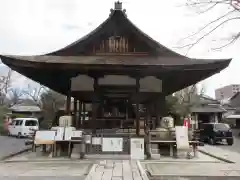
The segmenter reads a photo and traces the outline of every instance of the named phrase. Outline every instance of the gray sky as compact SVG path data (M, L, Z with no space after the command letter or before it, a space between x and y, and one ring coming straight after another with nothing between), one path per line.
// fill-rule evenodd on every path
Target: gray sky
M80 38L92 30L105 20L109 16L110 10L113 6L115 0L27 0L0 0L0 54L25 55L33 55L42 54L59 49ZM180 5L184 4L187 0L173 0L169 1L153 0L123 0L123 6L127 11L128 18L143 31L162 44L182 54L186 53L186 49L173 48L179 46L178 41L195 31L226 11L226 7L221 7L202 15L196 14L194 10ZM212 51L211 47L217 47L222 41L216 41L215 39L227 38L230 34L234 32L232 29L240 26L234 22L234 24L228 24L219 29L213 34L197 45L188 53L188 57L203 58L234 58L229 68L214 76L204 81L204 86L208 95L214 96L214 89L232 83L240 83L240 80L235 76L239 74L238 70L240 66L239 55L236 47L240 45L238 42L231 46L220 51ZM14 85L25 88L23 87L32 82L20 75L14 74ZM190 42L188 38L185 44Z

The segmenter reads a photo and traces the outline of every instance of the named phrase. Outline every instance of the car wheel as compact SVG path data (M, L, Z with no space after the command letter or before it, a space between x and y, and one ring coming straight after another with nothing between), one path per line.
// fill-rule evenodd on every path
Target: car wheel
M214 139L213 138L209 138L208 144L209 142L210 145L214 145L215 143Z
M22 137L20 131L17 136L17 138L21 138Z
M228 139L227 142L228 145L231 146L233 145L233 139Z

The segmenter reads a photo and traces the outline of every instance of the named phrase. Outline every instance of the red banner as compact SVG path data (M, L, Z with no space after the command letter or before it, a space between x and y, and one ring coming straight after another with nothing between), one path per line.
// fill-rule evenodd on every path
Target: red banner
M183 125L188 128L190 128L190 120L187 118L184 119L184 124Z

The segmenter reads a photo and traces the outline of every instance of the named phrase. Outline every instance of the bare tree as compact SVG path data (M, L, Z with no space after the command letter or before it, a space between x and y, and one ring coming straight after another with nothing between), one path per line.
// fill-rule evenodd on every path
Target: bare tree
M27 90L24 90L23 93L29 98L37 105L40 107L41 107L41 96L43 92L47 91L47 88L46 87L41 85L38 87L31 87L29 84Z
M5 75L0 76L0 105L3 105L4 103L4 99L5 101L6 96L11 85L12 70L10 69L9 69L7 74Z
M240 20L240 0L187 0L187 4L186 2L187 7L194 8L198 14L201 14L206 13L210 11L213 11L218 8L223 7L226 11L218 16L218 17L211 20L197 31L182 39L181 39L179 43L181 43L186 40L188 39L192 39L192 42L188 44L184 43L182 43L186 45L180 46L182 48L187 48L187 52L189 52L194 46L213 33L218 29L226 25L229 25L229 23L234 23L233 28L231 28L231 31L234 30L233 34L228 34L228 37L219 37L220 40L224 40L225 42L221 45L211 49L216 50L217 50L228 46L234 43L239 39L240 35L240 29L237 28L236 23L236 22Z
M12 88L14 89L10 89L8 95L9 93L9 100L11 105L14 105L19 103L21 99L20 99L24 94L24 93L21 89L17 88Z

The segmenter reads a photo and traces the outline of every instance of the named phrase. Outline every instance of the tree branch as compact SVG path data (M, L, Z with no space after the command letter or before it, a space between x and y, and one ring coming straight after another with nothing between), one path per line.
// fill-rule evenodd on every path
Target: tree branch
M225 17L226 17L237 10L234 10L236 9L232 10L223 15L207 24L201 28L196 32L178 41L179 44L180 42L190 38L200 33L204 30L211 25L224 18Z
M188 47L187 53L197 44L201 41L206 37L209 35L221 26L228 22L235 20L239 20L240 18L240 17L233 17L235 18L230 18L222 22L212 29L206 33L193 43L185 45L179 48L183 48Z
M24 94L28 96L39 106L41 105L41 95L44 90L46 90L46 87L41 85L39 88L34 88L32 89L29 84L28 86L28 90L26 90L25 89Z
M206 8L205 10L198 12L198 13L202 14L207 12L211 10L218 5L223 4L230 4L230 0L226 0L216 1L208 0L210 1L202 2L195 2L191 4L187 5L189 6L193 6L204 5L201 7L205 6Z
M188 47L186 55L191 49L194 46L204 39L207 36L224 24L230 21L240 19L240 17L236 14L234 14L234 17L230 15L233 15L233 13L240 13L240 0L187 0L186 6L195 7L205 8L206 9L200 13L206 13L206 12L211 10L218 5L219 7L223 7L232 8L228 12L218 17L199 29L199 30L178 41L177 44L178 44L189 38L195 39L198 39L196 41L190 44L185 45L176 47L177 48L184 48ZM212 50L218 50L222 48L226 47L232 44L240 38L240 37L237 32L237 35L232 38L229 42L221 46L216 48L212 48ZM201 33L204 33L204 35L199 38L197 38L197 35ZM204 30L208 31L205 33ZM208 29L209 28L210 30L205 30ZM224 6L221 6L219 5L223 5ZM240 34L240 29L239 32Z
M240 32L238 33L234 36L233 35L233 39L232 37L231 40L227 43L221 46L216 48L212 48L212 50L220 50L220 49L228 47L230 45L235 43L240 37Z

